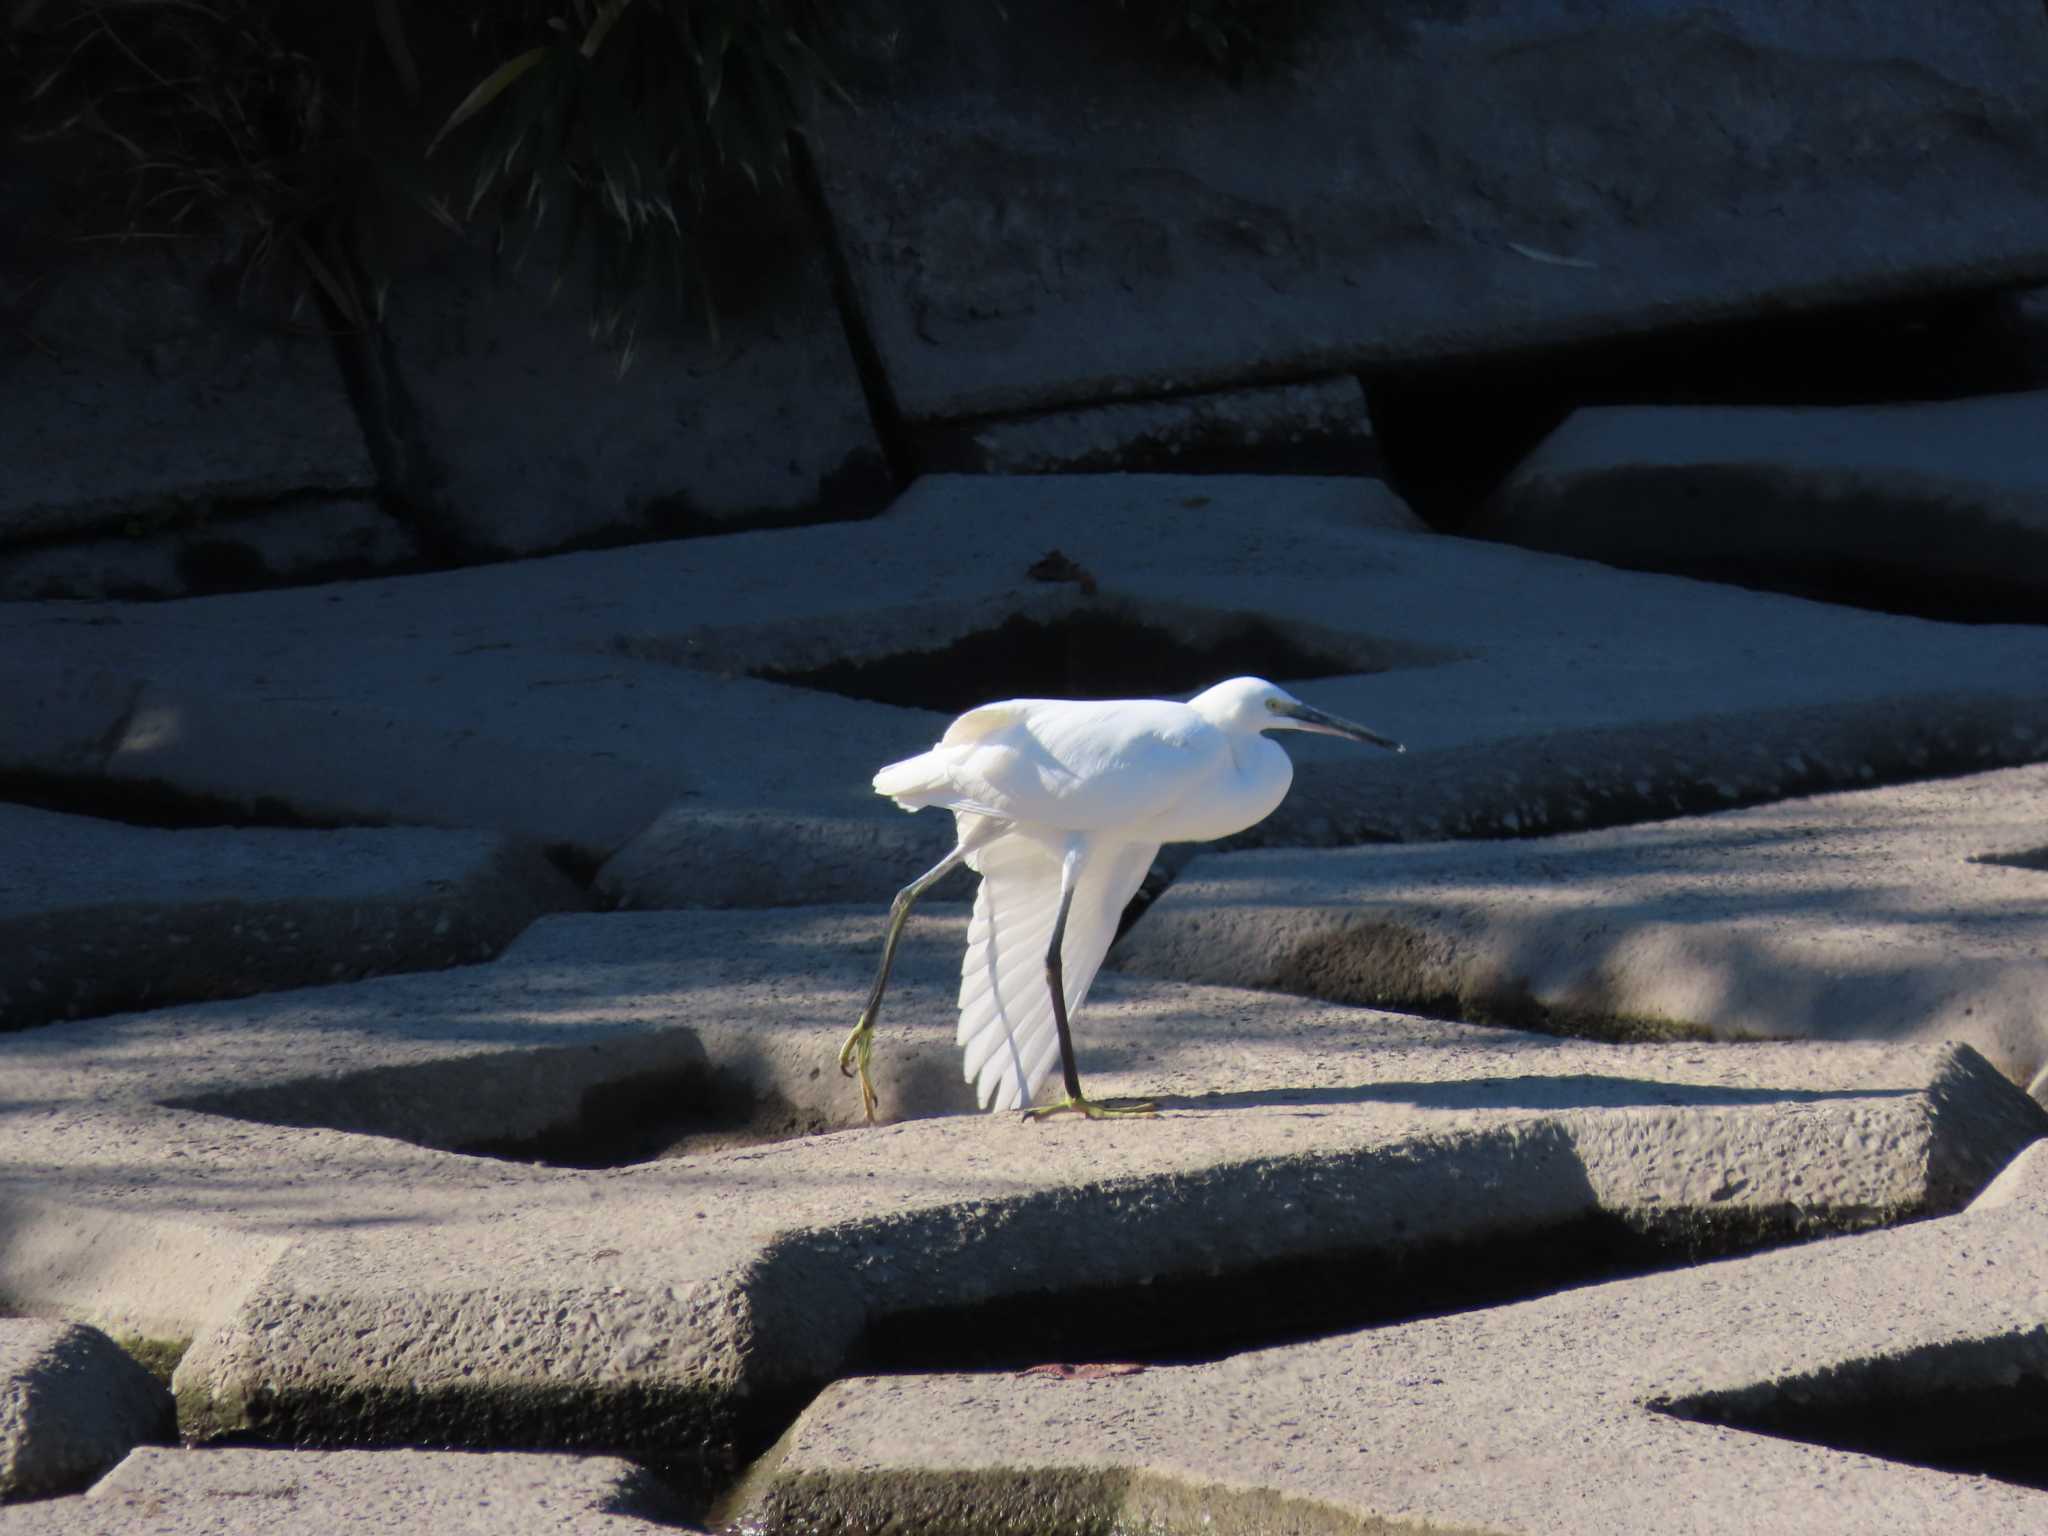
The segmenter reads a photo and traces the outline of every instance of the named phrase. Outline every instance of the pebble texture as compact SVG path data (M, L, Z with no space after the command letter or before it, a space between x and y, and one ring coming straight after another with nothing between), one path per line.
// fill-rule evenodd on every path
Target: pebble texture
M79 1324L21 1318L0 1318L0 1500L49 1497L85 1486L143 1442L167 1440L175 1434L171 1396L154 1377L99 1330Z

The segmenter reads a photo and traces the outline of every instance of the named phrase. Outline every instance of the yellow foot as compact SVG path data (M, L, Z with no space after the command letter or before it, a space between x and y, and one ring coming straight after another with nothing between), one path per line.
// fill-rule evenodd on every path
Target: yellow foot
M839 1054L838 1063L842 1075L859 1079L865 1119L871 1125L877 1120L878 1098L871 1079L870 1067L874 1030L867 1016L863 1016L846 1038Z
M1026 1118L1042 1119L1059 1113L1074 1112L1092 1120L1157 1115L1157 1105L1150 1101L1128 1100L1093 1101L1078 1097L1070 1097L1051 1104L1028 1107L1022 1111Z

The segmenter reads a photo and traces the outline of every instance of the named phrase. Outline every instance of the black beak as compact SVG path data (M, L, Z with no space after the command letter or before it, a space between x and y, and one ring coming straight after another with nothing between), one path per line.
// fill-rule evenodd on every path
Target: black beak
M1272 705L1273 711L1294 721L1299 729L1342 737L1378 746L1396 752L1406 752L1401 743L1361 725L1329 714L1305 704L1293 701Z

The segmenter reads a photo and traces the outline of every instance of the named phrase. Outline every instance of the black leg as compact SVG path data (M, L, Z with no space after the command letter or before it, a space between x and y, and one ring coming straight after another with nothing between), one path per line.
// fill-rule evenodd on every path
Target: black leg
M1074 890L1071 872L1075 860L1070 856L1063 870L1061 899L1046 958L1045 966L1060 1053L1065 1088L1069 1100L1078 1103L1083 1099L1075 1061L1063 988L1063 937Z

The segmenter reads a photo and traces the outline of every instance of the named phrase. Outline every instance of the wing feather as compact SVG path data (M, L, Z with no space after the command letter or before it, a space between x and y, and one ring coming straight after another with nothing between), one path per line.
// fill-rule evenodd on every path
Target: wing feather
M1013 835L998 838L969 857L982 876L962 965L958 1034L966 1080L975 1085L983 1108L1020 1109L1029 1105L1058 1062L1057 1033L1043 966L1059 902L1060 860L1044 842ZM1122 912L1159 851L1154 844L1099 843L1086 854L1078 879L1062 947L1064 990L1070 1020L1081 1007L1115 934Z
M1186 705L1162 701L1057 701L1024 699L979 707L953 721L941 742L922 754L886 766L873 777L875 789L909 811L932 805L1008 821L1117 836L1120 829L1139 828L1214 777L1231 759L1226 738Z

